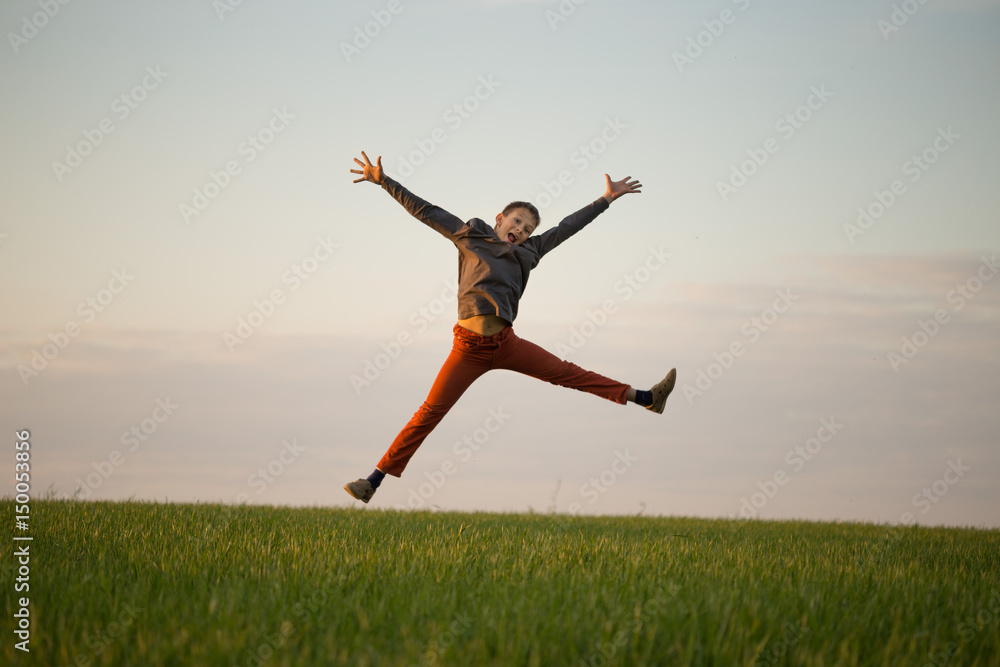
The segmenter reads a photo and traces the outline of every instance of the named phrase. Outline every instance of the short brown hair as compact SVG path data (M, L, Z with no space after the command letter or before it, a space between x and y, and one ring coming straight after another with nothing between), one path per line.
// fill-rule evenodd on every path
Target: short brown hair
M502 210L501 215L506 216L508 213L517 208L525 208L536 218L536 227L540 222L540 215L538 209L531 203L523 201L515 201L510 203Z

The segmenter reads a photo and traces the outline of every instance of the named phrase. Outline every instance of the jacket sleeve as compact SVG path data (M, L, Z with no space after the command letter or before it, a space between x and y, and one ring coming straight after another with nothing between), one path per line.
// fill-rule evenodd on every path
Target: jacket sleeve
M381 186L414 217L449 239L454 240L459 234L467 229L467 225L460 219L447 211L426 201L415 195L390 177L383 175Z
M606 200L602 197L565 218L555 227L547 230L538 236L532 237L525 241L524 245L533 247L538 253L540 257L548 253L580 230L595 219L598 215L608 209L609 205Z

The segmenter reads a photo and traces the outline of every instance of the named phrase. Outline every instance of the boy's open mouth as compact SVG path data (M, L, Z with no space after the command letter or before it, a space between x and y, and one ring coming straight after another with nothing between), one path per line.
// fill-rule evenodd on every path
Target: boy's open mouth
M517 238L514 234L510 233L509 233L507 237L507 240L511 243L516 243Z

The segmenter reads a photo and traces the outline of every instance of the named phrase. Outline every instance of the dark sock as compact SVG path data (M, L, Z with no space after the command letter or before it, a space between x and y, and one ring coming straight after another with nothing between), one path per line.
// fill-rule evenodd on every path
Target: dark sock
M385 476L385 473L376 469L373 473L366 478L371 484L373 490L378 488L382 481Z
M636 390L635 402L640 405L644 406L648 406L652 405L653 401L652 390Z

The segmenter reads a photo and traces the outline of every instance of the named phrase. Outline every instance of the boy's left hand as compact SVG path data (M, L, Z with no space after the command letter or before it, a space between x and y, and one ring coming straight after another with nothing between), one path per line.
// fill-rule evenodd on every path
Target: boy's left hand
M609 204L619 197L629 193L640 193L642 187L638 180L628 180L632 177L627 176L620 181L612 181L609 175L605 174L607 190L604 196Z

